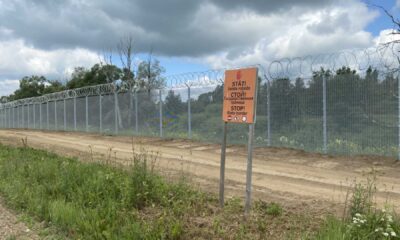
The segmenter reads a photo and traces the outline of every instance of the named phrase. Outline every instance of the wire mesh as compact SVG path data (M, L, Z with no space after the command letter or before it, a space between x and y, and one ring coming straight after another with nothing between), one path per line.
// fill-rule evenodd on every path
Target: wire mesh
M357 154L370 154L395 157L399 156L399 125L400 121L399 104L399 81L398 76L399 64L397 59L398 47L393 45L387 45L379 48L347 51L336 53L273 61L264 66L256 65L259 70L259 80L255 142L259 146L274 146L295 148L315 152L350 155ZM35 98L22 99L0 105L0 128L31 128L57 130L99 132L106 134L157 136L173 138L190 138L201 141L221 142L223 126L221 115L222 109L224 69L200 72L187 73L165 77L166 86L162 89L137 89L125 82L119 82L88 87L50 94ZM232 144L245 144L247 140L247 125L229 125L228 142Z

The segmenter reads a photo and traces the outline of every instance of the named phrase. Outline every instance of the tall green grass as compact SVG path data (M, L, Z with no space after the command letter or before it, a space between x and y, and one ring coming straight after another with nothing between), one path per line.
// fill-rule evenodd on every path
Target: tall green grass
M346 203L346 207L344 215L342 219L332 216L328 217L320 230L312 239L319 240L369 240L400 239L400 219L393 209L389 208L388 206L383 209L379 209L374 202L374 194L376 193L375 178L376 177L369 178L366 184L356 183L350 193L351 197Z
M205 194L192 190L185 183L167 183L159 176L153 172L146 154L134 155L132 168L127 171L99 164L85 164L75 160L61 157L42 151L25 148L11 148L0 145L0 192L12 206L58 227L66 235L74 239L179 239L183 233L183 217L185 213L194 213L207 198Z

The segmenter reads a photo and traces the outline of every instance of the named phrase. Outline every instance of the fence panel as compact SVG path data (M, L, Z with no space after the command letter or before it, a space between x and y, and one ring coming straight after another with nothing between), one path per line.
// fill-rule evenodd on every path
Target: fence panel
M390 57L387 52L376 49L353 54L346 54L290 59L272 62L264 68L259 66L259 80L255 144L259 146L276 146L303 149L307 151L346 155L367 154L395 157L399 156L399 96L398 61L388 61L396 58ZM24 99L0 105L0 128L28 128L56 130L99 132L106 134L135 135L177 138L189 138L201 141L220 142L222 137L223 124L221 115L223 95L223 69L194 73L188 73L166 77L167 88L150 90L139 90L124 82L119 82L54 93L36 98ZM248 135L247 125L239 124L230 124L227 141L232 144L246 144Z
M398 79L391 75L379 75L378 71L370 69L366 73L358 74L348 71L337 74L328 78L327 87L328 134L328 152L332 154L343 154L347 155L362 154L369 154L396 157L398 150L398 101L397 97Z
M163 132L165 137L176 138L189 138L188 129L188 88L184 87L183 88L173 89L166 89L162 91L163 107L162 112L162 116Z
M152 91L141 91L136 93L137 95L138 119L139 135L146 136L159 136L160 130L160 126L159 97L159 90L154 90Z

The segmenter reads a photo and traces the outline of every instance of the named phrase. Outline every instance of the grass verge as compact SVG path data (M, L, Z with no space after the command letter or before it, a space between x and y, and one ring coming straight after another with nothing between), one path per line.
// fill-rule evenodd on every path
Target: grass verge
M132 158L132 168L123 169L96 163L83 163L74 159L62 157L44 151L27 148L16 148L0 145L0 193L10 206L33 217L49 226L57 228L62 236L73 239L231 239L276 239L297 238L315 226L301 214L287 212L278 203L254 202L252 214L247 217L243 216L243 207L239 198L228 199L224 210L218 209L218 202L214 195L195 190L184 181L170 183L154 172L154 159L150 159L147 154L134 154Z
M333 216L328 217L319 231L312 239L319 240L367 240L400 239L400 218L389 205L382 209L379 209L374 202L374 196L376 192L375 177L373 173L371 178L369 177L366 184L356 183L350 193L351 197L346 202L346 206L343 218L339 219Z

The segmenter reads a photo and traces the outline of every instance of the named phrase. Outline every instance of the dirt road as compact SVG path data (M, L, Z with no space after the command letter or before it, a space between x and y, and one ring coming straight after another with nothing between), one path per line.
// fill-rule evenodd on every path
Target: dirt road
M29 228L21 221L18 219L18 215L11 211L5 207L3 206L5 205L2 199L0 197L0 239L12 239L29 240L27 239L34 240L39 239L39 237L37 233L36 233L34 229L33 231Z
M378 191L376 201L382 206L386 201L394 205L396 209L400 209L400 165L393 159L363 156L353 157L336 157L307 153L301 151L279 148L256 148L254 152L253 169L253 196L268 200L299 204L310 203L315 207L325 209L330 205L344 202L348 188L353 184L354 180L365 181L367 176L372 170L376 171ZM4 144L22 145L21 139L27 137L29 147L44 149L65 155L78 157L85 160L107 159L127 164L132 157L132 150L136 152L145 149L150 154L159 155L157 165L161 170L183 171L204 189L216 192L218 188L220 151L220 146L215 144L208 144L185 140L172 140L153 138L140 138L104 136L92 134L55 132L45 132L26 130L0 130L0 142ZM242 146L229 146L227 150L226 177L226 183L227 195L236 195L243 196L246 177L246 149Z

